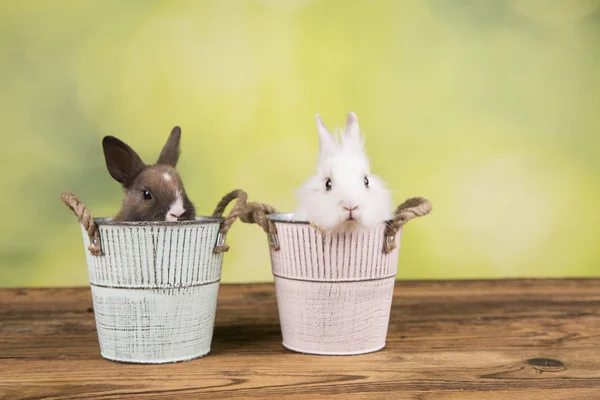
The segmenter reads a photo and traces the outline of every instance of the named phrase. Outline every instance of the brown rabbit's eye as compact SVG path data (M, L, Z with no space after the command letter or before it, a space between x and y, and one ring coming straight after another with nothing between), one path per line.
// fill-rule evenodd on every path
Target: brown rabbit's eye
M331 190L332 186L332 184L331 179L328 178L325 185L327 191Z
M369 181L367 176L365 176L364 181L365 186L368 187L369 185Z
M144 200L151 200L152 198L152 197L149 191L148 190L144 190L143 193Z

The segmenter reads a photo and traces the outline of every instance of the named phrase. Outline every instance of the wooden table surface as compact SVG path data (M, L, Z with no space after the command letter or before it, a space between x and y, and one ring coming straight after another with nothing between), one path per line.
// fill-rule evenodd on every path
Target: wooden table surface
M89 288L61 289L0 289L0 399L181 399L284 398L305 399L317 398L364 399L570 399L600 399L600 280L500 280L496 281L397 281L386 349L379 352L360 356L308 356L287 351L282 345L273 284L221 285L212 351L207 357L188 362L159 365L134 365L103 360L99 352Z

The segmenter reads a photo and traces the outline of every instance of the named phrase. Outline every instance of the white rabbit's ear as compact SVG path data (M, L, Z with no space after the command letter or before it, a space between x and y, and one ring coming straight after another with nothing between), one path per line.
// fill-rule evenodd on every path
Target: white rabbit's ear
M349 112L347 115L345 134L347 138L360 142L360 130L357 115L353 112Z
M322 155L331 153L334 151L336 144L335 139L324 124L319 114L316 114L316 121L319 137L320 154Z

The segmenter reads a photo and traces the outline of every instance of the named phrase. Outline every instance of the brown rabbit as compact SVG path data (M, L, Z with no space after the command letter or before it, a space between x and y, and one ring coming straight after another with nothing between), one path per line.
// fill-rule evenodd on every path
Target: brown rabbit
M113 221L168 221L195 220L195 208L187 196L180 177L175 168L179 158L181 130L177 125L172 131L160 154L157 163L153 165L145 165L139 156L130 146L113 136L105 136L102 142L107 168L111 176L122 184L125 192L121 210Z

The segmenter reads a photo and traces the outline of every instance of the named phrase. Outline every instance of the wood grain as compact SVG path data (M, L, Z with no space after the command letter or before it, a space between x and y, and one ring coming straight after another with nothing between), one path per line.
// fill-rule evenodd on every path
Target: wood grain
M287 351L282 346L273 284L223 285L220 291L215 331L211 354L205 358L183 363L145 366L114 363L100 358L89 288L63 289L0 289L0 399L12 400L55 399L247 399L270 398L308 399L314 398L367 399L487 399L600 399L600 280L583 280L413 281L397 282L386 349L380 352L361 356L341 357L308 356Z

